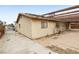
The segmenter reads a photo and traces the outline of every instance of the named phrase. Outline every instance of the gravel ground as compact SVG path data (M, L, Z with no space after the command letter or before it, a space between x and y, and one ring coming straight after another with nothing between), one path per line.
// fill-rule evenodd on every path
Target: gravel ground
M24 53L29 54L47 54L51 53L52 54L56 54L56 53L51 51L50 49L46 48L43 46L39 44L24 36L20 34L16 33L13 31L7 31L5 35L0 39L0 53L4 53L2 54L7 53L5 54L10 53L11 55L11 53L15 54L15 53L19 54L17 53L22 54L26 54Z

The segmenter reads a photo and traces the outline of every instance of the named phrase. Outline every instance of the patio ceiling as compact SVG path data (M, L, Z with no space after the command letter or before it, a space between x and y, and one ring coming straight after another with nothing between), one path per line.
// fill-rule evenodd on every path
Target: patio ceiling
M58 11L50 12L51 13L43 14L43 16L49 15L46 17L52 20L61 21L61 22L79 22L79 5L76 6L72 6L73 7L65 8L66 9L58 10ZM63 12L63 11L69 11L69 12L64 12L64 13L56 14L60 12ZM78 9L74 11L71 10ZM69 10L70 10L70 11Z

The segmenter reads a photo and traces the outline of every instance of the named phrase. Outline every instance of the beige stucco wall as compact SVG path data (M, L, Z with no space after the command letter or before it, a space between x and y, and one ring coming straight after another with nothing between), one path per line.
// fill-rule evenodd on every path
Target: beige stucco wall
M55 34L56 26L56 22L50 21L48 21L48 35L53 34Z
M51 21L48 21L48 28L41 28L41 20L32 20L32 37L33 39L42 37L47 35L54 34L55 28L56 23Z
M65 31L66 29L66 24L61 22L59 24L60 29L59 27L60 32L61 31Z
M32 21L31 19L24 16L22 16L22 19L21 17L19 21L16 25L16 30L22 34L23 34L28 37L31 38L32 38L32 28L31 30L32 26L31 20ZM20 27L19 29L19 25L20 23Z
M28 37L32 39L40 38L41 37L53 34L58 33L58 31L56 27L56 22L50 21L48 21L48 28L41 28L41 20L28 18L24 16L22 18L21 17L19 21L16 25L16 30L22 34L23 34ZM59 30L64 31L65 29L64 25L63 27L64 23L59 23L59 27L60 25ZM21 27L19 29L19 23Z

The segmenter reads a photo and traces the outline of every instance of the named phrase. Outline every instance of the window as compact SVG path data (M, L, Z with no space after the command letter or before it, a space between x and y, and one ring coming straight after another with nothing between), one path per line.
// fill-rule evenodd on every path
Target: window
M41 23L41 28L47 28L48 26L48 24L46 20L42 20Z

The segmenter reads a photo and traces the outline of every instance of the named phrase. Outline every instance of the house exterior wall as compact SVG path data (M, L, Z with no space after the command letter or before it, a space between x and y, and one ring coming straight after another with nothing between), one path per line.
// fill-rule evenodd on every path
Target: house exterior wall
M65 31L66 29L66 24L61 22L59 24L60 29L59 27L60 32L61 31Z
M24 16L22 16L19 21L16 25L16 30L20 33L30 38L32 38L32 28L31 30L32 26L31 19ZM19 25L20 23L20 27L19 29Z
M41 20L32 20L32 37L33 39L42 37L48 35L54 34L55 30L55 27L56 23L51 21L46 22L48 23L48 27L46 28L41 28Z
M16 30L20 33L32 39L40 38L41 37L53 34L58 33L60 31L64 31L65 29L65 24L64 23L60 23L59 21L59 28L56 28L56 22L51 21L47 21L47 28L41 28L41 20L28 18L29 17L22 16L19 21L20 22L16 23ZM19 29L19 25L20 23L20 27Z
M53 34L55 34L56 27L56 23L52 21L48 21L48 35Z

